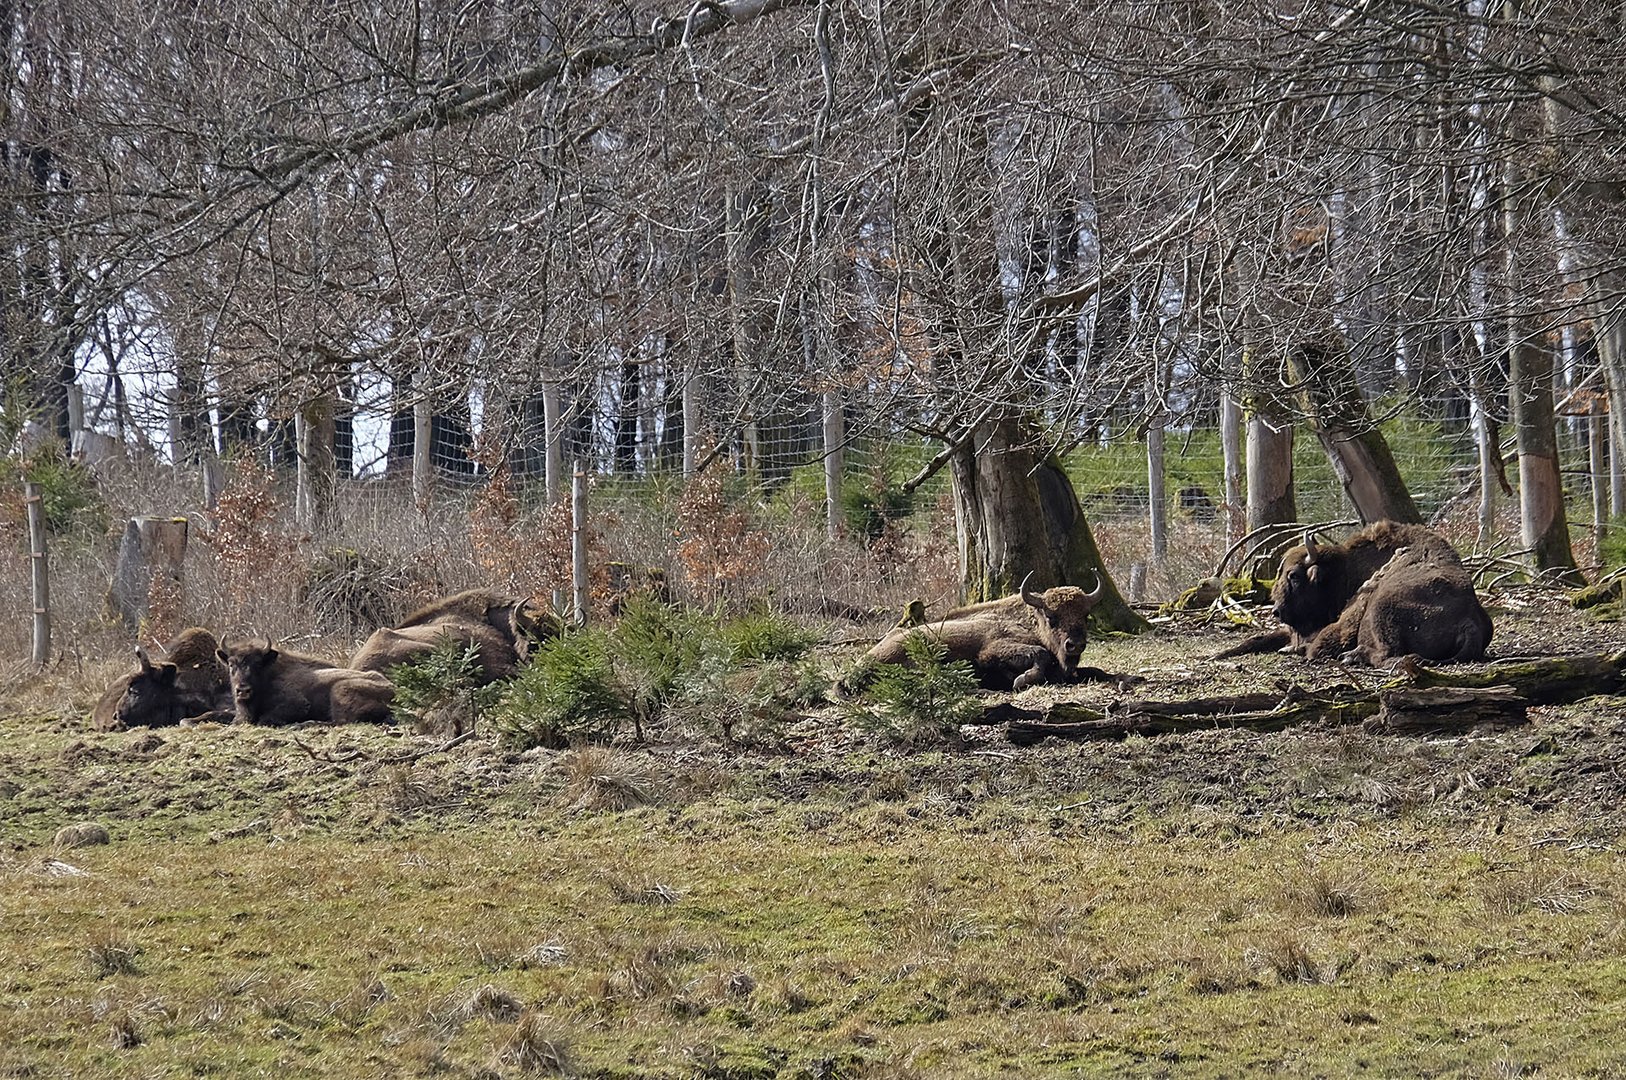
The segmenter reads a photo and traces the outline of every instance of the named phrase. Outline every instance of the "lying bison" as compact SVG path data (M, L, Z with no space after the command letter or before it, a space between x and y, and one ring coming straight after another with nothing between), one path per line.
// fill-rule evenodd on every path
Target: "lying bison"
M1025 579L1018 595L954 609L920 627L897 627L867 653L872 662L898 664L909 662L904 642L913 634L924 634L945 646L947 661L970 660L984 688L1020 690L1040 683L1071 681L1079 676L1079 661L1086 643L1088 615L1103 596L1104 587L1099 581L1091 592L1072 586L1057 586L1041 592L1030 590Z
M139 667L116 680L97 703L91 717L97 730L116 730L136 726L155 727L231 717L233 705L228 672L217 656L218 642L208 630L194 626L181 632L165 649L163 659L155 665L142 647L135 650Z
M395 688L383 674L340 667L311 655L276 649L268 639L265 643L249 642L218 650L217 655L229 671L236 722L274 726L304 723L390 722Z
M360 671L383 672L426 655L447 639L476 651L482 677L487 682L512 677L529 653L532 641L557 634L560 625L553 615L518 599L483 590L470 590L444 598L415 612L396 627L377 630L350 659L350 667Z
M1320 545L1307 532L1304 543L1287 551L1271 593L1276 615L1286 626L1291 647L1311 660L1332 659L1379 665L1409 655L1432 661L1469 661L1483 659L1493 628L1457 552L1444 538L1424 527L1384 521L1371 525L1338 545ZM1230 655L1252 650L1249 643L1269 640L1267 634L1226 652Z

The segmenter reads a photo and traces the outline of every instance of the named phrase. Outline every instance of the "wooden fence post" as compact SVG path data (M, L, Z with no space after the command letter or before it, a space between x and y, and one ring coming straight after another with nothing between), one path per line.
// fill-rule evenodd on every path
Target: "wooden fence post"
M32 576L32 663L37 668L42 668L49 662L51 646L48 560L42 497L35 483L25 480L25 500L27 524L30 541Z

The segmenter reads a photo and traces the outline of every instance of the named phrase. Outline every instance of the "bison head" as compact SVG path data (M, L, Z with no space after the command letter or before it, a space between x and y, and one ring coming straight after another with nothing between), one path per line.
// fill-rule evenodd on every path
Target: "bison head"
M263 683L266 672L275 662L280 655L268 638L263 645L253 642L234 646L230 649L217 649L217 656L226 665L230 680L234 700L240 704L247 705L254 700L256 688Z
M1104 595L1104 584L1098 577L1094 588L1090 592L1074 586L1056 586L1039 593L1028 588L1029 574L1020 587L1021 598L1033 611L1041 640L1069 674L1075 671L1085 648L1088 616Z
M172 714L176 698L177 665L168 662L152 664L144 648L137 647L135 654L141 669L132 676L116 708L115 717L121 726L155 726L173 722L175 718Z
M1305 531L1302 544L1285 552L1271 595L1275 612L1280 621L1307 638L1338 619L1348 599L1343 588L1343 564L1345 553L1341 546L1324 547L1318 544L1311 532Z

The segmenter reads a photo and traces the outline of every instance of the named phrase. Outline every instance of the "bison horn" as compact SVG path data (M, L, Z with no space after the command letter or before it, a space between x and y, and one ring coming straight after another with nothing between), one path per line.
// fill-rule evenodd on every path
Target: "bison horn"
M135 650L136 657L144 673L145 672L151 672L153 668L148 653L143 646L138 645Z
M1034 574L1030 570L1024 577L1019 587L1019 593L1026 604L1036 607L1042 607L1044 603L1041 593L1030 590L1029 583Z
M1306 550L1307 561L1313 564L1316 560L1318 556L1317 546L1312 530L1306 530L1304 534L1303 545Z
M1085 599L1089 601L1092 607L1100 601L1104 594L1104 579L1101 575L1098 570L1092 570L1093 575L1095 576L1096 582L1093 589L1085 593Z

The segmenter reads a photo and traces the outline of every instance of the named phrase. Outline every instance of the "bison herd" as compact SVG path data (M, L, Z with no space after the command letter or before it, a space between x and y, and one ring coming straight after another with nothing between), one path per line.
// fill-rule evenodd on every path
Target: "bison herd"
M254 639L224 646L202 627L182 631L156 663L140 648L137 668L116 680L97 705L92 720L101 729L215 721L276 725L316 722L388 722L395 690L387 674L392 667L422 657L448 639L474 651L484 681L513 676L536 642L559 633L563 625L550 611L485 590L469 590L428 605L394 627L377 630L343 666ZM1284 555L1270 595L1283 630L1255 636L1219 654L1227 657L1282 647L1310 659L1379 665L1410 656L1431 661L1482 660L1493 629L1459 555L1445 539L1423 526L1378 522L1335 545L1319 544L1310 533ZM896 627L868 652L868 665L910 663L907 641L913 634L928 637L946 659L969 661L985 689L1018 690L1044 683L1064 683L1105 674L1080 666L1089 616L1103 595L1103 585L1032 590L1024 580L1017 595L954 609L923 625Z
M553 615L526 602L484 590L469 590L443 599L413 613L398 626L375 631L345 665L275 646L270 640L250 640L222 646L209 631L195 626L180 633L156 665L142 648L137 650L138 667L109 686L93 712L93 725L103 729L215 721L278 725L312 722L389 722L395 689L386 673L393 667L422 657L447 640L473 650L484 682L512 676L527 657L534 642L557 633L561 624Z

